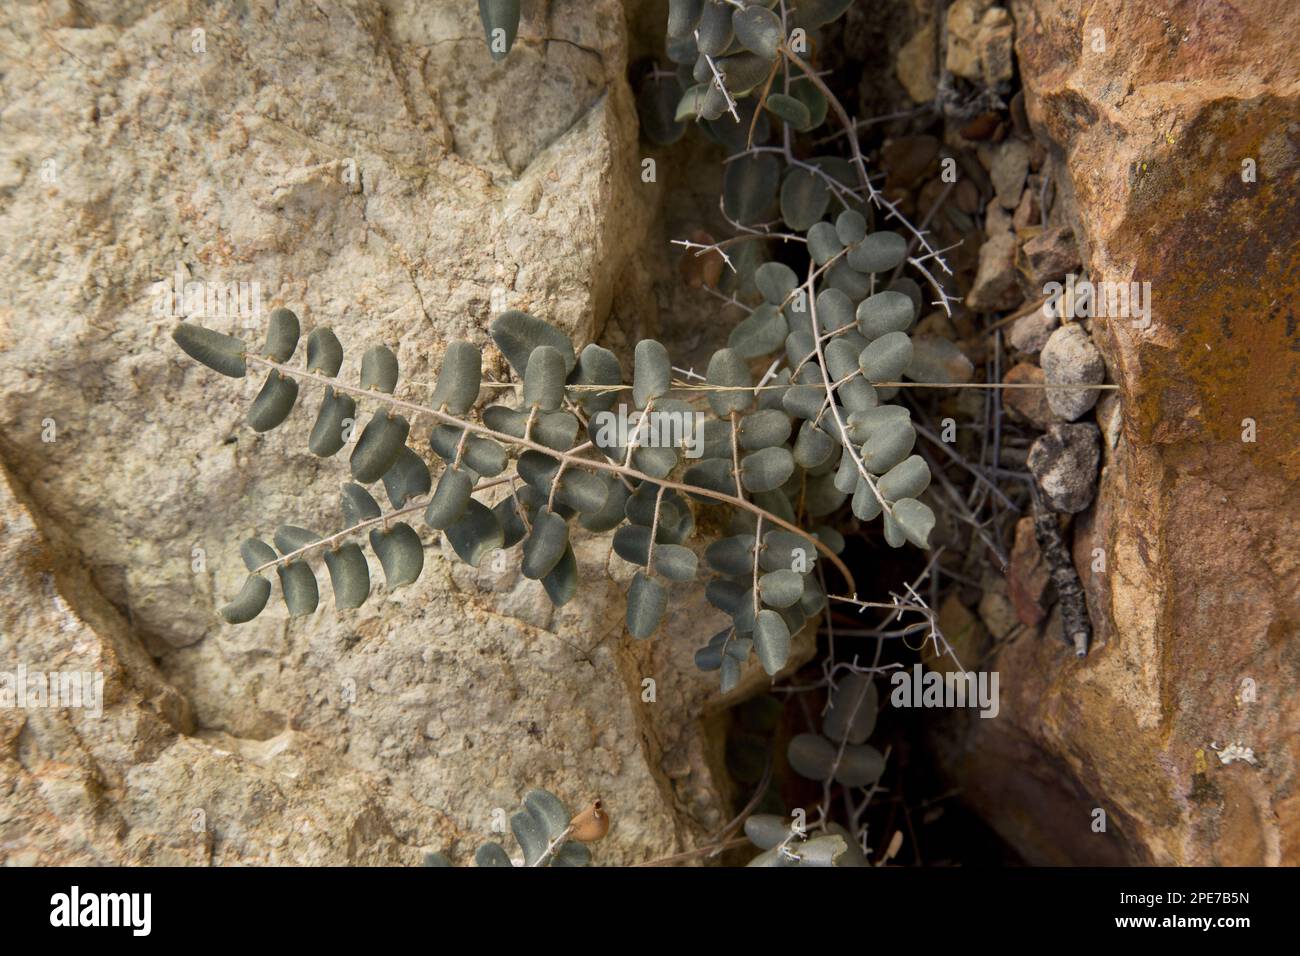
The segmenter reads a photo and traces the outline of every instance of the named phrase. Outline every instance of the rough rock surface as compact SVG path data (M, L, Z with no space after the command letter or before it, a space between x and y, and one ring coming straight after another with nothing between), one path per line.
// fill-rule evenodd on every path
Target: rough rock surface
M1055 156L1054 181L1073 188L1083 261L1094 281L1150 281L1154 310L1150 328L1135 328L1130 320L1095 319L1093 333L1122 392L1120 430L1107 456L1096 507L1076 519L1075 560L1090 597L1095 642L1087 658L1075 662L1061 643L1055 613L1042 637L1012 642L989 664L1001 673L1002 707L998 720L972 720L951 753L967 796L1007 838L1035 862L1268 865L1300 863L1300 618L1300 517L1293 492L1300 477L1300 346L1296 317L1300 199L1294 118L1300 111L1300 8L1290 0L1265 0L1245 5L1178 3L1148 12L1120 0L1019 0L1012 4L1028 116ZM1254 749L1255 763L1223 763L1214 750L1237 742ZM1094 54L1085 41L1104 30L1106 51ZM1097 808L1106 812L1106 832L1093 830Z
M658 199L639 179L640 148L626 75L623 6L615 1L530 3L514 51L499 65L489 60L473 5L361 0L206 8L142 1L5 11L3 89L5 135L0 146L1 271L9 294L0 308L0 451L5 473L0 670L93 666L106 672L105 713L0 711L0 860L49 863L412 863L430 848L464 859L491 834L494 808L512 809L530 786L549 787L574 808L601 794L615 823L595 855L606 864L649 858L689 847L723 812L701 714L718 704L715 675L697 675L691 657L710 632L701 595L684 588L657 639L632 643L622 631L621 565L604 537L579 542L584 593L559 612L516 571L466 568L426 533L427 567L418 585L340 613L327 597L313 616L290 622L278 603L251 625L224 627L213 613L240 585L239 540L286 522L336 529L342 460L318 461L305 451L316 393L277 431L258 437L241 421L259 383L221 378L183 357L168 338L176 319L157 281L259 282L263 315L203 315L218 330L256 335L274 305L295 308L307 329L329 323L345 343L347 377L368 345L386 343L400 354L404 397L422 399L449 339L484 342L491 313L524 308L560 324L582 345L612 320L653 332L657 293L640 253ZM656 702L643 702L643 679L656 680Z
M1054 424L1031 445L1027 461L1028 466L1051 509L1060 513L1076 514L1086 509L1092 502L1096 493L1097 473L1101 456L1099 431L1096 425L1086 422L1074 424Z
M1041 349L1040 362L1048 385L1076 386L1099 385L1105 380L1106 370L1104 359L1087 332L1079 324L1069 324L1054 330ZM1096 405L1101 392L1094 388L1049 388L1046 393L1047 402L1054 414L1066 421L1074 421Z

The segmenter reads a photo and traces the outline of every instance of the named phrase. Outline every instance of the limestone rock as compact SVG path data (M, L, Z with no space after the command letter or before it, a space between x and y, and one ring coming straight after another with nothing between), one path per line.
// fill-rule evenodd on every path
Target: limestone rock
M1035 298L1045 294L1044 287L1051 281L1064 280L1068 273L1077 272L1080 263L1078 249L1072 226L1067 225L1049 229L1032 236L1022 243L1017 251L1016 266L1020 282L1028 298Z
M1106 372L1104 359L1086 331L1079 324L1071 324L1055 329L1042 349L1040 360L1047 384L1076 386L1097 385L1104 381ZM1054 414L1065 421L1074 421L1093 407L1101 393L1096 388L1047 388L1047 401Z
M1046 309L1039 307L1020 317L1011 323L1008 333L1008 341L1016 349L1028 355L1033 355L1039 353L1059 324L1059 318L1054 314L1050 314Z
M1031 150L1029 144L1017 138L1012 137L1000 144L993 153L989 173L999 205L1008 210L1014 210L1020 202L1025 182L1029 172Z
M1031 446L1027 464L1052 510L1069 514L1081 512L1091 504L1095 494L1100 456L1099 430L1090 422L1074 424L1055 424Z
M1047 398L1047 390L1039 388L1016 388L1003 391L1003 403L1011 417L1028 423L1041 430L1048 429L1054 420ZM1007 384L1024 385L1043 385L1045 378L1042 369L1028 362L1020 362L1009 369L1002 381Z
M992 0L956 0L947 11L947 34L946 67L952 73L965 79L975 81L981 79L980 48L981 19L992 4Z
M1002 7L992 7L986 11L981 19L976 43L980 62L981 78L986 86L993 87L1009 83L1014 73L1013 45L1014 41L1014 24L1008 11Z
M897 60L897 76L908 95L915 103L926 103L932 101L937 91L936 45L935 22L929 19L900 49Z
M103 16L90 6L64 26L5 8L5 82L6 134L1 140L4 305L0 306L0 455L17 491L5 496L3 661L96 663L106 674L104 718L0 710L0 759L13 786L0 795L0 858L56 863L414 863L430 848L464 861L490 834L494 808L512 810L529 787L546 786L575 808L600 793L615 823L594 854L601 863L631 862L683 849L724 820L700 717L718 704L715 675L698 674L691 659L715 622L697 587L674 589L673 614L651 642L624 637L622 586L608 578L609 538L577 541L584 593L556 611L535 582L447 561L428 530L425 573L416 585L341 612L327 598L312 616L290 622L278 602L252 624L227 628L214 614L241 583L240 539L287 522L320 529L340 528L338 492L347 464L308 455L305 444L319 394L305 387L300 407L280 430L257 436L242 421L259 382L218 377L181 355L168 336L179 316L168 285L246 283L248 310L220 309L192 317L213 328L259 339L272 306L293 307L307 330L330 324L346 346L345 378L369 346L387 343L401 358L400 396L423 401L450 339L486 344L489 318L503 308L525 308L562 326L580 346L602 332L619 289L618 313L655 322L655 275L642 260L656 192L638 179L641 148L628 86L622 3L530 4L509 58L492 62L473 5L367 1L204 6L205 52L191 51L194 7L171 0L140 0ZM673 782L660 769L667 752L694 755ZM754 667L737 696L768 682ZM656 681L656 704L640 699L645 678ZM42 442L42 419L56 422L57 441ZM503 360L487 348L490 371L504 374Z
M980 247L978 269L970 291L966 298L966 303L970 308L980 311L1000 311L1013 308L1020 304L1023 298L1016 276L1014 263L1017 247L1016 235L1008 230L991 236Z

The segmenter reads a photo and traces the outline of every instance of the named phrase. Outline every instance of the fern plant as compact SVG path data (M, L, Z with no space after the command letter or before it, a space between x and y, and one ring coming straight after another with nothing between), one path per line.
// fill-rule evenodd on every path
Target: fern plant
M752 653L770 676L788 664L792 635L827 608L817 559L830 563L856 597L853 575L840 556L845 540L829 525L845 505L863 523L880 519L887 543L927 548L936 517L921 499L931 479L907 406L895 402L905 381L943 380L956 349L942 340L912 337L924 300L919 276L947 312L952 302L931 270L949 271L940 253L873 184L850 117L805 56L819 28L847 10L848 0L742 3L735 0L671 0L666 47L675 70L649 72L637 94L643 129L654 142L670 144L696 124L728 151L720 208L734 235L717 242L678 241L688 255L720 260L729 274L711 292L748 313L700 375L675 368L664 345L650 338L636 343L629 381L616 354L592 343L579 352L562 330L524 311L505 311L491 321L488 334L514 374L509 382L484 382L482 348L464 340L446 344L432 398L422 404L398 396L400 370L396 354L380 343L365 351L356 384L339 378L345 350L332 329L314 327L299 361L300 322L288 308L275 309L260 350L233 336L182 321L172 336L189 356L227 377L266 373L247 418L254 431L269 431L289 418L304 383L323 389L308 443L311 453L328 459L351 447L339 529L325 534L291 525L240 546L248 577L220 614L232 625L254 620L269 604L273 569L290 615L310 615L320 604L313 559L325 563L337 608L357 608L374 593L363 542L375 553L389 592L418 581L426 558L416 516L472 566L497 550L520 547L520 567L560 607L574 598L582 580L570 539L575 525L590 533L612 533L612 550L638 567L629 584L625 626L636 640L651 637L664 617L670 588L698 579L695 509L709 503L730 509L724 535L703 547L707 600L731 618L696 654L697 667L718 672L723 693L735 687ZM790 763L805 776L857 785L884 766L856 717L824 737L791 743ZM546 791L532 791L515 833L528 860L558 837L563 805ZM479 0L488 49L499 60L517 40L518 0ZM854 856L820 820L828 844L810 840L801 858L789 839L756 841L768 862L844 860ZM843 127L848 155L809 155L807 144L832 114ZM777 242L805 250L803 273L766 256ZM581 843L547 856L555 866L579 861ZM504 849L480 849L480 865L501 865ZM849 683L861 703L871 680L860 675ZM409 443L413 435L431 451L435 469ZM656 422L682 425L666 443ZM485 386L500 400L476 408ZM877 215L900 230L873 228ZM389 509L375 500L381 484Z

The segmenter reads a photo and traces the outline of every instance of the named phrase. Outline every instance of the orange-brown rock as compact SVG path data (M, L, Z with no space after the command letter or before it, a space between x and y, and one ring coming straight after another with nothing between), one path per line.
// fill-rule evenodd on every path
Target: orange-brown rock
M1055 158L1050 173L1072 196L1083 261L1093 281L1151 282L1153 314L1147 329L1119 316L1093 320L1093 333L1121 390L1122 427L1107 457L1097 504L1077 519L1073 555L1088 592L1095 633L1091 654L1077 662L1059 640L1055 611L1042 638L1012 641L997 657L1002 697L999 719L968 721L958 776L970 800L1033 862L1300 865L1300 585L1300 352L1296 116L1300 114L1300 7L1291 0L1253 0L1244 4L1181 2L1163 5L1159 15L1120 0L1019 0L1012 5L1028 118ZM1253 759L1224 762L1216 751L1239 742Z

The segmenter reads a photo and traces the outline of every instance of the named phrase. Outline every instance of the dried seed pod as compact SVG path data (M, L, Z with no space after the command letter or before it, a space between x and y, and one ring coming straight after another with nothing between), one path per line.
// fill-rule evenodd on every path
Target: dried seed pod
M534 580L539 580L549 573L561 559L569 543L568 526L564 519L550 510L544 508L538 510L533 519L532 529L524 542L521 570L525 577Z
M337 375L341 367L344 355L342 345L333 331L327 327L317 327L308 335L307 350L307 370L332 377Z
M872 431L871 436L862 447L861 458L865 467L874 474L883 474L891 469L909 455L915 443L917 433L909 420L893 420Z
M638 571L633 577L628 593L626 613L626 623L628 631L637 639L646 639L658 628L667 607L667 593L663 586L642 571Z
M346 543L337 549L324 553L324 560L327 567L334 593L336 609L353 609L361 606L369 596L370 588L369 568L364 553L358 544Z
M602 800L598 797L590 805L571 820L569 826L571 839L584 843L594 842L604 837L608 832L610 825L610 818L603 805Z
M362 388L389 394L394 392L399 376L399 366L397 357L390 349L382 345L376 345L369 349L362 357L360 382Z
M644 409L650 401L668 393L671 383L671 363L666 348L660 343L651 339L639 341L634 352L633 398L637 409Z
M350 527L365 521L379 518L382 514L381 508L368 491L359 485L352 483L345 483L342 487L342 510L345 526Z
M192 358L219 373L233 378L242 378L247 370L243 354L247 351L245 344L241 339L220 333L189 322L180 322L172 333L172 338L181 349Z
M270 360L282 363L287 362L292 356L296 348L300 335L300 325L297 315L289 309L281 307L273 310L269 315L267 336L262 355Z
M431 528L443 530L448 528L465 513L471 499L474 482L472 474L468 470L450 465L443 473L424 513L424 520Z
M271 591L271 584L261 575L249 574L237 596L220 610L221 615L228 624L241 624L252 620L260 614L267 604Z
M863 300L857 307L856 314L858 327L868 340L873 340L891 332L906 331L912 324L914 313L912 302L907 296L899 292L886 290L875 294Z
M729 389L750 389L753 382L748 366L732 349L724 348L714 353L709 362L706 379L709 385ZM709 393L708 400L711 408L716 415L725 418L734 412L744 412L753 406L754 395L752 391L735 390Z
M361 434L350 458L350 467L353 478L360 483L368 483L378 480L390 468L404 446L409 432L409 422L401 415L391 415L381 410L374 415Z
M241 557L247 570L251 572L276 560L277 555L274 549L264 541L256 538L248 538L240 546Z
M424 549L418 534L409 524L398 522L389 529L375 528L370 532L369 539L371 547L379 559L384 572L386 587L390 593L417 580L422 571L424 563Z
M567 374L572 372L577 362L571 341L563 332L549 323L522 311L510 310L500 314L490 325L489 334L516 373L522 378L526 369L528 360L534 348L541 345L548 345L558 350L564 359Z
M422 459L408 446L403 445L395 462L384 474L382 479L391 504L396 508L404 507L411 498L421 497L429 492L431 485L431 476L428 468Z
M454 415L465 415L477 399L481 383L481 355L479 349L468 342L458 340L450 343L443 357L442 365L430 403L435 408L444 409Z
M292 411L298 394L298 385L296 381L283 375L279 370L271 369L261 390L250 408L247 419L251 427L259 433L273 429L282 423Z
M761 664L768 675L774 675L784 667L789 657L791 638L790 630L782 617L775 611L768 609L758 611L753 631L754 646Z
M871 382L894 382L899 380L912 361L913 353L912 339L904 332L898 331L885 334L871 341L858 357L858 364L866 378Z
M890 231L882 231L869 234L859 243L850 249L847 255L848 264L860 273L879 273L891 270L902 264L907 255L907 242L900 234Z
M561 607L568 603L577 594L579 578L578 568L572 546L567 545L558 563L541 580L544 590L554 607Z
M504 547L504 531L496 513L471 497L463 514L443 532L461 560L476 568L487 554Z
M931 474L925 459L918 455L912 455L889 470L878 482L878 488L883 496L890 501L906 498L916 498L929 486Z
M357 411L356 401L349 395L337 393L333 388L327 386L317 417L309 437L308 447L311 452L319 457L329 457L335 454L345 445L348 432L355 424Z
M523 381L522 402L524 407L535 407L543 411L554 411L560 408L564 397L564 384L567 373L561 353L553 347L544 345L535 348L529 357Z
M316 610L319 602L319 591L314 573L306 561L297 560L277 568L281 585L282 593L291 618L310 614Z

